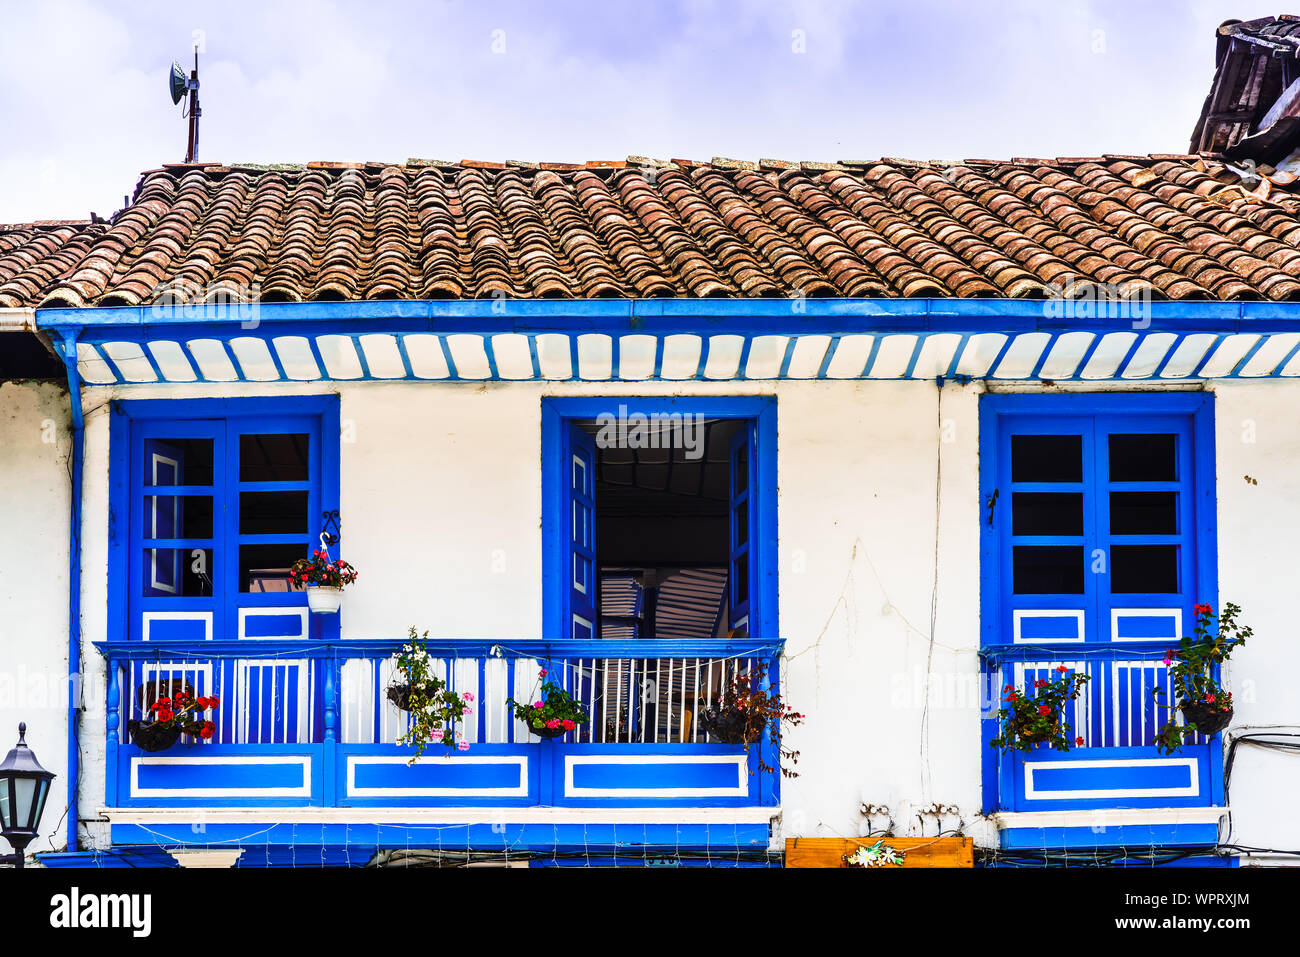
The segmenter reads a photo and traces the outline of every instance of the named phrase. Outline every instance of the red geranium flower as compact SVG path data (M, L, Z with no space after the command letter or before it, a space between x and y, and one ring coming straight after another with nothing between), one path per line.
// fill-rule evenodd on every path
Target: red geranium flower
M1051 708L1045 705L1041 705L1038 709L1038 713L1043 716L1048 716L1051 712Z
M164 722L172 720L174 713L170 708L163 708L158 711L158 719Z
M1086 740L1081 736L1077 736L1074 743L1078 746L1082 746Z

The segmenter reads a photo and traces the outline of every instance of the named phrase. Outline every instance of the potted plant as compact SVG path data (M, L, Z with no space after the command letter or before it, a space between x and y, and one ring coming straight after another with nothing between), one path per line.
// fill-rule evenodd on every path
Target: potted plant
M1176 704L1171 706L1163 689L1157 687L1152 693L1158 705L1171 711L1169 718L1157 733L1155 743L1163 753L1172 754L1180 750L1187 738L1197 733L1207 736L1220 732L1230 724L1233 714L1232 694L1223 687L1219 675L1219 668L1237 646L1243 645L1253 633L1251 628L1238 624L1237 617L1241 611L1239 606L1227 602L1221 615L1216 618L1209 604L1194 605L1195 622L1194 636L1181 638L1178 649L1167 651L1164 658ZM1182 711L1183 723L1179 724L1172 713L1174 706Z
M153 718L148 721L128 721L128 729L136 746L147 752L163 751L175 744L182 733L205 740L211 738L215 731L215 723L203 717L203 713L214 709L220 704L217 696L193 696L185 691L176 691L173 695L159 697L148 706L147 711Z
M1056 750L1069 751L1072 745L1083 745L1084 738L1072 736L1072 727L1062 719L1065 704L1079 697L1089 676L1068 670L1064 664L1056 668L1057 677L1050 681L1038 679L1034 682L1033 693L1029 694L1009 684L1003 688L1003 706L998 712L1000 733L990 741L990 746L1006 752L1016 750L1027 752L1045 743Z
M327 551L317 549L310 558L297 560L290 570L290 585L306 588L309 608L313 613L322 614L336 613L340 610L343 586L351 584L356 580L358 574L352 566L341 559L332 561Z
M578 725L587 722L589 718L585 708L560 686L545 680L548 673L546 669L540 669L539 678L542 682L539 697L530 703L519 702L512 698L506 700L507 705L512 708L516 718L526 725L530 733L545 739L553 739L576 729Z
M724 686L717 702L712 707L700 701L700 726L712 739L728 744L749 746L758 742L766 729L770 741L777 746L781 773L787 777L797 777L797 772L784 766L786 759L792 764L797 763L799 753L784 746L782 742L782 725L798 726L805 716L784 704L779 694L766 689L767 665L760 665L746 674L738 674ZM775 770L764 762L760 753L758 757L758 770L768 772Z
M446 682L432 673L432 659L426 650L428 631L420 636L413 626L409 629L408 642L394 658L399 679L394 681L386 691L387 699L410 715L407 731L395 740L398 745L413 745L417 749L408 764L412 764L422 755L429 742L441 744L448 751L469 749L470 745L455 728L473 710L467 705L475 699L470 691L459 695L447 686Z

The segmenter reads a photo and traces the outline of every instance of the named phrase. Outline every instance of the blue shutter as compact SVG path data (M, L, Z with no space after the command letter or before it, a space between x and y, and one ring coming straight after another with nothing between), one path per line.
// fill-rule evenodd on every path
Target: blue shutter
M751 496L755 478L754 431L752 423L746 420L731 438L729 450L729 543L727 621L729 630L741 630L750 633L751 590L754 581L751 543L754 535L755 517Z
M569 582L569 637L576 639L590 639L596 637L597 603L597 581L595 535L595 473L596 455L594 439L575 424L569 424L567 475L569 493L568 524L570 551L568 564Z
M182 564L185 554L181 548L151 550L145 563L143 593L147 597L178 595L181 589ZM181 484L184 471L184 453L182 449L155 439L144 439L144 466L149 486L175 486ZM145 537L151 539L174 539L180 537L184 498L180 496L153 496L147 502L144 513Z

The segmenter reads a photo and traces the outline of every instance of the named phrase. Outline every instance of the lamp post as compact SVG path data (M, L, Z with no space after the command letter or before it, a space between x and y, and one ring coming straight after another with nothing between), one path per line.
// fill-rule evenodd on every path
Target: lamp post
M0 857L0 863L11 863L20 869L24 866L25 848L35 838L54 774L44 769L25 742L26 724L19 723L19 741L0 765L0 833L15 850L14 854Z

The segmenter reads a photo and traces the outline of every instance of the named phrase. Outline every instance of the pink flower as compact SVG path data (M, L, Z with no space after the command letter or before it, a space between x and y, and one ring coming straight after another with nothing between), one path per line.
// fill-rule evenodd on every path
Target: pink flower
M1169 666L1172 660L1168 652L1163 659L1163 663L1165 666Z
M463 709L463 714L471 714L473 713L472 709L468 708Z
M462 751L466 751L470 749L470 742L462 740L457 745L458 749Z
M546 722L546 727L550 729L554 729L560 726L560 722L559 719L552 719Z
M440 730L435 730L431 732L431 740L440 740L444 737L444 732Z
M541 710L544 706L542 701L538 701L533 704L533 709Z
M475 699L473 694L469 692L465 692L463 695L463 699L467 701L474 701Z

